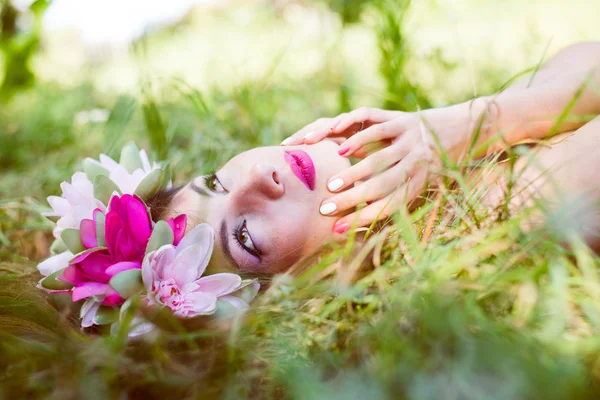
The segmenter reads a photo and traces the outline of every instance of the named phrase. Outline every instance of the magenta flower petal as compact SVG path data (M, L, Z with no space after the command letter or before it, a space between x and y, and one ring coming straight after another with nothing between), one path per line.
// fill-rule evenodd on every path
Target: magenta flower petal
M96 224L93 220L89 219L83 219L80 224L80 234L81 240L85 248L89 249L97 247L98 243L96 233Z
M100 250L92 253L77 265L80 269L80 272L91 281L97 282L108 283L111 277L106 273L106 269L113 264L111 257L105 250Z
M121 304L126 300L122 298L110 285L106 293L106 297L103 299L102 303L106 305L112 306Z
M174 236L174 241L172 245L177 246L183 237L184 235L187 224L187 219L186 214L182 214L174 218L171 218L166 221L172 229Z
M128 196L129 195L125 195L120 197L118 196L113 196L110 201L109 208L109 212L112 211L117 214L121 214L121 199L126 196Z
M145 248L151 234L152 229L150 216L143 201L137 197L129 195L124 195L120 197L114 196L111 200L111 207L106 217L105 230L105 237L108 249L114 261L142 261L145 252Z
M105 273L111 277L121 272L132 269L140 269L142 265L138 262L123 261L112 265L105 270Z
M118 238L119 234L123 229L123 223L119 217L117 213L108 212L106 217L105 224L105 240L110 254L115 254L118 247ZM112 203L116 197L116 195L111 202Z
M74 289L72 295L72 299L74 302L80 300L84 298L101 295L105 295L109 291L110 287L107 283L91 282L87 282L79 286Z
M75 264L79 263L85 259L89 256L97 251L101 251L99 250L94 250L92 251L86 251L79 254L71 260L70 259L70 264Z
M195 283L197 287L194 292L198 291L211 294L217 297L226 295L231 293L238 289L241 283L241 277L235 274L227 273L219 273L204 277L196 281Z
M58 279L76 286L80 285L88 281L86 277L82 274L79 271L75 265L71 264L64 270L62 274Z
M128 196L126 203L127 213L127 220L128 230L135 233L134 240L141 244L145 244L148 240L151 234L151 224L147 209L143 202L139 198Z

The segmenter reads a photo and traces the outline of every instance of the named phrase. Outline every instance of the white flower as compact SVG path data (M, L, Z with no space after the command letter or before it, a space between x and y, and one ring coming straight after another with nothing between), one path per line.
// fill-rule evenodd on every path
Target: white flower
M37 268L42 275L46 276L50 275L55 272L67 267L70 259L74 256L70 251L66 251L50 257L38 264Z
M94 320L101 306L101 302L96 301L92 297L83 304L80 310L81 325L83 329L91 326L95 324Z
M124 166L118 163L110 157L104 154L100 154L99 161L90 158L86 158L86 162L92 163L106 170L108 176L117 186L121 192L121 194L134 194L139 184L153 171L161 168L161 164L154 162L151 165L146 151L142 149L143 150L139 150L139 161L141 161L141 168L137 168L130 173L127 170Z
M55 227L53 233L56 238L60 238L62 231L69 228L79 229L82 219L93 219L93 210L98 209L107 212L106 206L99 200L94 197L94 188L92 183L84 172L77 172L72 176L71 183L66 182L62 182L60 186L62 190L62 196L49 196L47 199L53 210L52 212L45 212L41 214L47 217L59 217Z

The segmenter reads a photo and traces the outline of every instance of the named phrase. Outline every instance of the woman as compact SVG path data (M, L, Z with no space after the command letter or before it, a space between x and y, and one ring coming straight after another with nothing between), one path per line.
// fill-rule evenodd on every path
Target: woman
M531 77L516 83L499 94L448 107L413 113L362 108L332 119L320 119L308 125L283 142L284 147L268 147L253 149L235 157L214 174L193 180L175 193L163 194L161 201L167 205L155 218L163 218L180 213L190 214L192 223L207 222L218 232L216 249L211 264L268 274L284 271L328 239L347 232L351 226L368 226L387 217L401 206L415 200L423 191L430 175L442 162L443 157L454 163L487 153L500 152L509 147L562 134L548 147L538 146L530 157L523 157L516 164L515 196L510 199L511 208L520 207L540 196L552 202L581 200L577 209L583 213L578 229L594 245L600 223L597 201L600 197L600 117L600 49L600 43L582 43L564 49ZM482 201L493 209L502 203L507 186L501 173L488 182L481 182L481 187L489 187ZM350 167L349 155L363 159ZM340 145L325 138L345 139ZM370 152L374 144L380 149Z

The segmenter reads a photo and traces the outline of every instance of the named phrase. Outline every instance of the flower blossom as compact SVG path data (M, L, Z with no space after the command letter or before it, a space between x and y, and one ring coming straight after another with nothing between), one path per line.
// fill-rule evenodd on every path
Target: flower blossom
M106 206L99 200L94 197L94 188L92 183L84 172L77 172L72 176L71 183L66 182L62 182L60 186L62 190L62 196L49 196L47 199L53 210L52 212L45 212L41 214L47 217L59 217L53 232L54 237L59 239L61 234L65 229L72 228L78 229L82 220L91 218L95 209L99 209L106 213Z
M187 234L181 241L178 246L165 245L147 255L142 266L142 279L147 291L147 301L149 305L159 305L169 308L177 317L192 317L197 315L210 314L215 311L218 298L226 296L238 290L242 282L241 278L237 275L229 273L220 273L202 277L211 257L214 244L214 231L208 224L200 224Z
M152 223L145 205L139 198L130 195L112 196L108 213L106 214L104 228L104 238L97 238L96 220L100 210L94 211L93 220L83 220L80 225L80 234L82 243L87 250L79 254L73 258L59 279L75 286L72 293L73 301L95 296L105 305L117 305L122 304L124 300L109 284L110 279L116 274L131 269L140 269L144 257L147 244L152 232ZM184 231L174 231L175 240L181 240ZM100 239L105 242L106 247L98 247Z
M122 194L133 194L141 182L153 171L161 168L161 164L154 162L151 165L146 151L142 149L143 150L139 150L139 162L141 166L130 172L121 164L117 162L110 157L104 154L100 154L99 161L90 158L86 158L86 162L94 164L106 170L106 173L110 180L116 184Z

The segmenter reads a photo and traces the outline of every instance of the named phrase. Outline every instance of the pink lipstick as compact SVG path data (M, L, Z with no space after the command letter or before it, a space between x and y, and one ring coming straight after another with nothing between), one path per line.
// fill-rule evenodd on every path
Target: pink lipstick
M289 151L284 151L284 160L289 164L292 172L309 190L313 191L315 187L316 174L314 164L311 158L305 151L299 150L293 150Z

